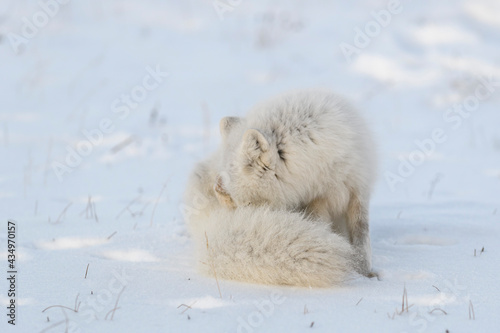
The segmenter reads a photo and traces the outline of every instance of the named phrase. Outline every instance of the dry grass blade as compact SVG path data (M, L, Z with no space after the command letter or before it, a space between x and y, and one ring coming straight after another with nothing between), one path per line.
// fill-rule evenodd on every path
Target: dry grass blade
M44 174L43 185L46 186L47 182L47 176L49 172L49 168L51 157L52 148L53 144L53 141L52 136L49 140L47 155L47 156L44 168Z
M404 290L402 298L402 304L401 313L405 312L405 304L406 306L406 312L408 312L408 304L407 291L405 286L404 285Z
M106 319L111 312L111 314L110 320L113 320L115 312L119 309L118 304L119 301L122 294L126 287L125 285L120 292L117 297L117 299L115 303L115 307L111 310L108 313L105 317L105 321Z
M114 308L109 311L108 312L105 316L104 320L107 320L108 316L112 313L114 314L114 310L115 311L119 309L121 309L121 307L116 307Z
M447 315L447 312L442 309L438 308L435 308L428 313L431 314L435 311L440 311L444 314Z
M78 303L79 293L78 293L75 299L75 303L74 308L71 308L66 306L60 305L53 305L48 307L43 310L42 309L42 313L52 308L58 308L65 309L78 313L81 302Z
M72 202L70 202L63 210L60 214L55 223L54 221L54 224L56 224L60 223L62 218L65 214L69 208L72 204Z
M48 307L43 310L42 309L42 313L52 308L61 308L66 309L72 311L76 313L77 312L76 310L66 306L60 305L53 305Z
M94 218L97 223L99 222L99 219L96 212L96 206L94 201L92 204L93 212L93 214Z
M108 235L107 240L110 240L116 233L117 235L117 231L113 232L109 237Z
M88 219L92 219L92 218L96 220L96 222L100 222L99 221L96 211L96 208L95 201L93 201L91 196L89 195L87 202L87 204L85 208L80 214L81 215L85 214L85 218Z
M134 199L116 216L116 219L119 219L122 214L130 208L130 206L131 206L136 202L141 199L142 195L140 195Z
M473 305L471 299L469 302L469 320L475 320L475 314Z
M78 302L79 294L80 293L78 293L75 300L74 312L77 313L79 310L79 308L81 304L81 302Z
M134 136L130 136L124 140L113 147L111 149L111 153L114 154L115 154L122 150L135 141L135 137Z
M406 312L409 312L408 299L406 288L405 289L406 303Z
M141 216L143 215L145 210L151 203L152 202L146 202L143 206L141 210L135 214L137 214L137 215Z
M180 313L182 314L186 312L188 310L193 308L191 307L195 304L196 304L197 301L194 301L191 305L181 304L176 308L179 308L183 306L186 308Z
M444 176L443 174L439 173L437 173L434 178L431 182L430 187L428 194L428 198L429 200L432 199L433 194L435 190L436 185L441 181Z
M160 199L163 193L167 186L168 180L167 181L163 186L161 191L159 195L156 200L155 203L151 217L150 224L151 227L153 225L153 221L157 206Z
M89 217L92 213L92 202L91 197L89 194L87 205L85 210L86 218L87 219L89 219ZM89 213L90 210L90 215Z
M51 330L56 327L61 325L65 323L65 320L61 320L63 321L60 321L46 328L41 331L40 332L40 333L44 333Z
M217 286L219 293L221 299L222 297L222 296L218 279L217 275L213 261L213 258L209 244L207 233L205 231L206 244L207 250L209 257L210 261L209 265L211 268L213 272L217 285Z

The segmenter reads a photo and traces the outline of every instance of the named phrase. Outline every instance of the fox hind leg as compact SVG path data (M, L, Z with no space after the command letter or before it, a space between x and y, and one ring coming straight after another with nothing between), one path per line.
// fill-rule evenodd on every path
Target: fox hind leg
M350 241L357 253L358 272L369 277L373 277L377 275L371 271L371 250L369 230L369 210L368 205L369 201L363 198L355 192L351 192L351 196L348 204L347 213L347 227Z

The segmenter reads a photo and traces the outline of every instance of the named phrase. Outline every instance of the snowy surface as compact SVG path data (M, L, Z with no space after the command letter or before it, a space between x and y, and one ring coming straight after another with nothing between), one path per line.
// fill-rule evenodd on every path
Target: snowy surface
M226 1L234 6L219 17L211 1L168 1L152 0L66 1L38 31L33 32L18 48L12 46L13 32L22 37L23 18L44 20L39 1L4 0L0 1L0 179L0 248L2 277L0 299L2 332L406 332L495 332L500 328L500 241L500 7L497 0L451 1L402 1L386 26L378 28L370 12L389 8L391 1L368 0L360 1ZM372 200L371 223L374 267L380 272L382 280L357 279L340 288L317 290L251 285L219 280L221 297L215 280L196 274L191 243L179 209L186 179L192 165L218 145L218 119L227 115L243 115L254 103L282 91L319 86L329 88L349 97L367 118L377 137L380 158L379 181ZM7 219L17 221L18 306L15 327L7 324L7 231ZM340 45L355 45L357 29L372 29L370 40L349 58L343 55ZM91 150L58 177L53 165L64 164L70 148ZM142 101L127 107L119 100L122 94L147 92ZM150 91L140 89L150 70L169 72L158 84L146 79ZM453 114L452 105L465 103L469 111ZM89 145L83 131L93 131L97 145ZM100 123L107 118L109 131L99 138ZM400 312L405 288L409 310ZM478 100L474 93L485 93L490 88L489 96ZM418 152L423 141L427 152ZM409 167L409 158L418 165ZM484 80L494 82L486 88Z

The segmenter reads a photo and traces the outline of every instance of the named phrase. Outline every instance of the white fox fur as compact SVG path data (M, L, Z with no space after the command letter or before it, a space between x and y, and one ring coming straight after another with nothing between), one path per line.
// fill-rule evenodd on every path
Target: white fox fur
M187 209L186 219L198 249L198 254L204 271L212 275L215 270L218 277L259 283L310 286L330 286L339 283L354 271L367 275L371 274L371 256L368 221L368 205L375 172L374 151L369 133L361 118L345 101L332 93L320 91L300 91L279 96L255 107L245 118L228 117L221 120L221 133L223 142L219 150L205 161L198 164L191 177L186 195Z

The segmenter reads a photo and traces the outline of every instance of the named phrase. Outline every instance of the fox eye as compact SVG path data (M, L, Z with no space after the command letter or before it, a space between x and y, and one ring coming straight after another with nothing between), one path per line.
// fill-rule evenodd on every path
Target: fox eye
M282 149L278 149L278 154L280 158L280 159L284 161L285 159L285 154L283 150Z

